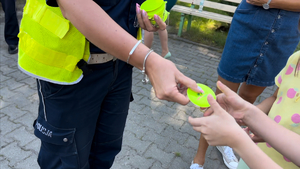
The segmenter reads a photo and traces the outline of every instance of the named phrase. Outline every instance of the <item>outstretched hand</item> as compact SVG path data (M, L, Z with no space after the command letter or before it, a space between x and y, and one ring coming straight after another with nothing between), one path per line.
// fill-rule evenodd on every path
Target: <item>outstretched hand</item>
M223 92L221 94L217 95L216 99L219 104L222 108L233 116L240 125L245 125L243 121L244 115L245 117L245 112L249 111L249 108L254 106L248 102L244 100L234 92L222 83L219 80L217 83L217 87ZM204 114L204 116L208 116L213 113L213 109L208 109Z
M247 137L247 135L236 122L235 119L222 108L211 95L208 95L207 99L210 105L211 106L209 110L211 111L210 116L199 118L195 118L189 117L189 122L193 127L193 129L201 133L210 145L216 146L217 145L224 145L233 146L238 139L235 138L242 136L240 135L243 135Z
M154 15L154 19L157 25L158 26L155 26L151 23L149 19L146 11L145 10L141 10L139 5L137 3L136 6L136 12L139 25L141 28L150 32L156 32L158 30L165 30L166 28L166 24L158 15Z
M190 88L194 91L199 92L204 92L198 86L195 81L187 77L180 72L176 67L174 63L168 60L161 57L155 59L155 64L154 62L155 67L148 65L150 62L146 62L146 72L153 87L155 91L156 96L158 99L172 101L184 105L188 104L190 100L188 98L186 94L187 89ZM155 58L150 57L149 60L150 60Z

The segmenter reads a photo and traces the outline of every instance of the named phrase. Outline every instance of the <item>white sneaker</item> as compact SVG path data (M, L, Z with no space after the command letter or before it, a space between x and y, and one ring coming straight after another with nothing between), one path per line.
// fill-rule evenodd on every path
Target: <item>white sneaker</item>
M204 169L203 166L193 162L193 160L190 167L190 169Z
M238 160L234 154L232 148L231 148L227 146L216 146L216 147L221 153L223 157L223 160L226 166L230 169L236 169L238 165Z

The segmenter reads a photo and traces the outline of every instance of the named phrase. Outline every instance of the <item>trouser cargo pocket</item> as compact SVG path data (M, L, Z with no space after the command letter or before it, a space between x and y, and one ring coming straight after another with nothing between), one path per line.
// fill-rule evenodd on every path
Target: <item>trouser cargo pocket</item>
M38 163L42 169L54 169L63 166L63 168L79 168L78 155L75 141L74 137L75 133L75 128L65 129L57 128L46 122L43 118L39 117L33 124L34 128L34 133L41 141L41 146L38 158Z

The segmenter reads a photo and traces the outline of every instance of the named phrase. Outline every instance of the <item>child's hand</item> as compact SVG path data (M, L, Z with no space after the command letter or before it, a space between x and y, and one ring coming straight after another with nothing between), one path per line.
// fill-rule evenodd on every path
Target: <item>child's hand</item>
M247 135L242 129L236 122L233 117L226 112L214 99L210 94L207 98L209 103L212 106L208 109L211 111L211 115L207 117L197 118L195 118L189 117L189 121L193 128L195 130L202 133L204 137L210 145L224 145L233 146L237 140L240 140L236 137L240 137L242 135L247 138Z
M245 125L243 121L243 119L245 115L245 113L249 112L250 108L254 107L256 107L249 103L244 100L234 92L231 90L229 88L219 81L217 83L217 87L224 93L219 94L216 99L220 106L229 113L233 116L240 125ZM213 111L212 109L208 109L205 113L204 116L209 116Z
M253 142L257 143L261 142L265 142L258 134L250 130L249 127L247 127L243 129L253 141Z

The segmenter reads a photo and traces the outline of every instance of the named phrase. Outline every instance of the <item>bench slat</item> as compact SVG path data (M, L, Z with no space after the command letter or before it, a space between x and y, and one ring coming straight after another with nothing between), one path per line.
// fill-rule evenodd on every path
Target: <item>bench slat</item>
M174 5L172 9L174 11L186 14L195 16L202 17L219 21L227 23L231 23L233 17L224 15L211 12L205 11L201 11L200 13L197 9L193 9L191 8L178 5Z
M209 1L205 1L204 3L204 7L207 7L223 11L234 13L237 7L235 6L228 5L226 4L222 4L214 2Z
M235 3L239 4L242 0L224 0L226 1Z
M198 4L199 5L201 0L179 0L177 1L193 4L191 3ZM242 0L225 0L223 1L231 2L239 4ZM206 0L204 1L208 1L210 0Z
M195 16L214 20L223 22L228 23L230 24L232 20L232 17L225 14L221 14L220 15L220 11L223 11L233 13L235 12L238 5L242 0L224 0L228 2L237 3L231 5L219 2L215 2L211 0L178 0L178 1L187 3L193 5L188 7L186 6L176 5L172 6L174 7L170 10L182 13L179 26L178 34L179 38L183 29L185 17L184 13L185 15L186 13L189 17L188 18L187 31L190 29L192 20L192 16ZM205 8L200 11L199 12L199 8L197 9L196 10L194 5L196 5L200 7L200 1L204 2L203 5ZM216 10L219 11L218 13L206 11L207 8L211 8Z

